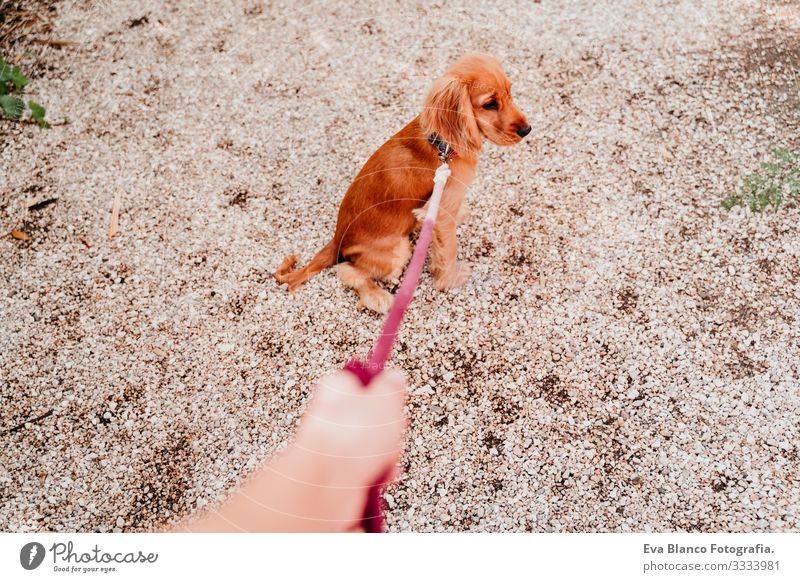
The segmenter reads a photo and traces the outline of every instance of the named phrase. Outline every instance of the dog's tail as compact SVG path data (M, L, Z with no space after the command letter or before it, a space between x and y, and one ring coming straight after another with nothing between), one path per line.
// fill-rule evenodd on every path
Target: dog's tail
M286 283L290 292L294 291L305 282L321 271L336 264L338 255L337 250L337 244L332 240L322 248L305 267L295 270L297 262L297 256L293 254L286 257L276 271L274 276L279 283Z

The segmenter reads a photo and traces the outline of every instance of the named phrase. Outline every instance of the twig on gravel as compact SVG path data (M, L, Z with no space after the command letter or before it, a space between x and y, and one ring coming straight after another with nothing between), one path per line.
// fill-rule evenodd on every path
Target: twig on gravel
M55 203L59 199L56 197L52 197L54 198L49 198L36 203L32 204L28 206L28 210L33 211L37 211Z
M30 34L32 29L36 28L36 32L41 33L47 32L51 26L51 22L47 18L28 10L12 10L3 12L4 20L0 25L0 46L7 48L12 46L22 38Z
M34 423L42 420L52 415L55 410L51 409L46 412L34 418L25 421L9 429L5 430L2 434L10 434L15 432L21 429L26 427L26 425L30 423Z
M50 127L58 126L69 125L70 122L65 120L66 121L52 122L47 122ZM39 124L36 121L32 119L23 119L18 121L20 122L18 123L37 125Z
M108 232L108 239L111 240L116 235L118 231L119 221L119 214L121 203L121 193L119 190L115 196L115 197L112 209L111 221Z
M31 42L32 44L59 47L64 47L79 46L81 42L73 41L60 40L42 39L32 39Z
M19 230L12 230L9 234L15 239L25 241L30 240L30 235L29 235L23 231Z
M19 21L5 29L0 31L0 40L4 40L11 37L11 34L24 26L32 26L40 18L31 12L21 11L13 12L6 15L9 22L14 17L22 17ZM24 17L29 14L33 16L25 21Z

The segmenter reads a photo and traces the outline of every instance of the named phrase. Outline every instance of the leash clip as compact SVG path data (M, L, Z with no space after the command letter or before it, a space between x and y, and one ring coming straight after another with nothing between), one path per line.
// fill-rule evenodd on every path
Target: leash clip
M449 144L445 143L443 148L438 148L438 156L441 161L446 164L449 159L454 151L452 147Z

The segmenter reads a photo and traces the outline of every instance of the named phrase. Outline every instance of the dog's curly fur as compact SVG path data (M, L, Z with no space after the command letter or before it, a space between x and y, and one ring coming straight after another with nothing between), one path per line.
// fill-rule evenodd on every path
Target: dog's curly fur
M375 280L397 280L411 255L409 235L415 228L433 189L432 177L440 162L436 148L427 141L427 136L436 133L456 150L457 155L449 162L452 174L444 191L434 233L431 266L437 288L444 289L461 285L469 279L470 267L457 261L458 246L455 229L467 214L463 202L466 189L474 178L480 150L485 139L500 145L511 145L519 142L530 130L527 119L514 104L510 92L511 85L497 59L487 54L472 54L461 58L434 83L425 101L422 113L378 149L368 160L347 191L340 206L334 236L305 267L296 270L297 258L294 254L286 257L275 273L276 279L293 291L320 271L338 263L339 275L344 284L355 289L360 298L359 304L382 314L391 305L392 295L377 285Z

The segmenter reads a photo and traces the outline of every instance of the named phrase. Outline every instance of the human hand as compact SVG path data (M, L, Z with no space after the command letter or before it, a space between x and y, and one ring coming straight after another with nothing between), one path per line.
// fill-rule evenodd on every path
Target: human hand
M407 387L405 377L398 370L388 370L375 377L366 391L354 374L342 371L326 376L320 381L299 428L293 446L316 459L315 463L325 472L325 482L335 487L367 487L388 470L392 476L402 448L401 438L406 427L404 408Z
M187 527L193 531L318 531L352 531L358 528L366 505L368 490L377 480L388 473L390 482L396 473L395 467L402 449L402 436L406 426L404 407L406 395L406 381L401 371L391 370L374 377L367 391L353 374L342 371L326 376L319 382L293 442L285 451L259 471L221 507L211 510L207 517Z

